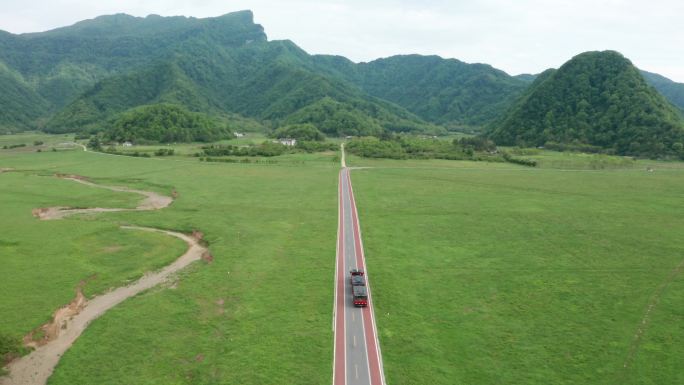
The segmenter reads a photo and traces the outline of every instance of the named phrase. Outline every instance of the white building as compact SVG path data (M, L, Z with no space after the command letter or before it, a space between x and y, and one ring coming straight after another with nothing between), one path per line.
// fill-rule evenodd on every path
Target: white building
M240 138L245 136L245 134L243 133L237 132L235 132L233 133L236 138Z
M281 138L277 140L282 144L286 146L295 146L297 141L295 140L297 139L287 138Z

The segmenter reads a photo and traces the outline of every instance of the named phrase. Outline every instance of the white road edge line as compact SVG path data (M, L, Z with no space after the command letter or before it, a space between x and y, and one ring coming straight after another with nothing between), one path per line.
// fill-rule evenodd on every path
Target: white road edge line
M340 242L340 231L343 212L342 207L343 202L342 197L342 173L340 173L338 177L338 226L336 250L335 268L334 287L335 288L334 292L333 317L332 327L334 332L333 349L333 368L332 383L335 385L335 368L337 360L336 359L337 335L338 331L336 328L338 294L338 269L340 254L344 252L343 246ZM343 334L344 332L343 340L346 341L346 327L343 327ZM347 384L346 371L345 369L345 378L344 383ZM346 348L345 350L344 358L346 367ZM342 315L344 318L344 307L342 310Z
M345 385L347 385L348 381L347 376L347 363L346 340L346 310L347 296L348 294L346 290L343 290L343 301L344 303L342 309L343 328L344 333L343 337L344 345L343 343L344 351L344 381ZM343 268L345 265L345 259L344 255L345 251L344 240L344 227L342 224L342 243L340 243L341 249L342 262ZM342 204L340 205L341 215L341 220L343 221L343 217L345 212L344 207L344 202L342 199L342 185L340 180L340 196L340 200ZM340 179L343 177L340 171ZM344 288L344 281L343 286ZM344 272L343 275L344 278Z

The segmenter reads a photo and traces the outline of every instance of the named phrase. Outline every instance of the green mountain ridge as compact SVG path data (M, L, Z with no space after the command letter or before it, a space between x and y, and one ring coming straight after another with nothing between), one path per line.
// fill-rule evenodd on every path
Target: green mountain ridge
M52 132L96 132L110 129L121 116L140 106L175 105L189 112L210 115L213 121L274 129L283 125L311 124L327 135L379 135L385 131L440 134L452 129L476 132L483 126L500 127L490 133L504 143L519 142L534 144L550 140L586 142L613 148L622 153L651 152L655 149L626 150L625 145L605 142L618 137L606 134L599 138L591 135L585 118L575 127L560 135L541 127L546 114L534 123L525 104L537 99L532 95L553 87L541 83L537 75L526 74L511 76L486 64L470 64L437 56L400 55L364 63L355 63L341 56L311 55L289 40L269 41L262 26L254 23L252 11L240 11L213 18L164 17L153 15L142 18L122 14L103 16L46 32L15 35L0 30L0 69L1 106L0 125L5 132L36 128ZM671 131L662 128L661 122L680 123L670 108L661 106L664 99L645 88L635 77L620 89L620 98L649 101L643 113L649 118L640 120L625 114L608 121L613 126L625 130L615 119L622 117L626 123L655 128L652 135L661 136ZM680 85L658 75L642 72L647 81L681 109L684 102ZM568 93L577 92L591 106L592 118L600 119L603 99L589 96L582 88L568 87ZM569 116L579 111L554 110L553 127L564 127L578 123ZM579 78L619 77L624 74L614 71L601 74L588 66L572 73ZM519 122L510 116L524 116L530 130L517 132ZM542 103L537 108L555 108Z
M17 127L26 127L31 128L36 127L36 120L47 113L49 104L25 81L21 75L9 69L4 63L0 62L0 133L14 132L17 131Z
M548 70L538 76L527 91L502 118L490 126L488 136L500 144L539 146L551 142L597 146L624 155L655 156L664 155L683 155L682 146L684 139L684 123L678 110L644 80L639 71L630 61L615 51L587 52L576 56L556 70Z
M46 32L18 35L0 34L0 58L22 75L38 94L50 104L39 120L32 125L54 132L99 130L115 119L116 115L136 106L171 102L193 111L217 115L238 114L263 121L273 126L288 122L320 124L327 134L359 134L387 130L438 133L445 131L435 124L469 125L488 121L505 107L502 94L510 96L523 89L520 82L502 91L489 86L488 80L517 83L500 71L484 65L472 65L436 57L405 56L358 64L342 59L339 66L325 65L326 57L310 55L290 41L268 41L261 26L254 23L251 11L241 11L214 18L163 17L152 15L142 18L122 14L103 16ZM398 89L411 87L411 95L427 103L414 103L411 97L401 97ZM432 74L417 84L413 84L419 72ZM324 117L321 111L336 110L335 117ZM354 127L346 131L333 126L347 123ZM384 78L391 78L392 87L383 87ZM23 128L29 128L25 119L16 122ZM448 91L440 88L443 82L450 82ZM416 63L412 68L405 61Z
M70 103L98 81L150 65L161 60L167 60L176 52L186 50L202 41L208 41L215 45L236 47L255 41L265 41L266 37L261 26L253 23L251 11L242 11L215 18L199 19L180 17L156 17L138 18L126 15L103 16L46 32L17 35L7 34L0 35L0 59L31 82L37 84L36 91L58 108Z
M654 87L674 105L684 113L684 83L673 82L672 80L661 75L641 70L642 75L650 85Z
M333 72L352 82L371 95L396 103L424 119L435 123L456 126L481 125L492 121L517 97L525 90L528 84L486 64L468 64L455 59L444 59L438 56L406 55L399 55L363 63L356 64L342 57L319 55L314 58L320 66L329 68Z

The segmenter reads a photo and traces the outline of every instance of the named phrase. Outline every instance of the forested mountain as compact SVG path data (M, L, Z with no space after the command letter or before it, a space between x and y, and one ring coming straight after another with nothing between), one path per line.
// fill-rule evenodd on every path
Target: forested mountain
M401 55L377 60L367 63L356 64L342 57L319 55L314 58L321 68L335 73L352 82L371 95L394 102L428 121L455 126L481 125L490 122L500 115L528 86L527 82L511 76L486 64L468 64L455 59L444 59L437 56Z
M611 150L619 154L651 156L671 154L683 155L684 125L679 111L645 81L636 67L619 53L612 51L588 52L576 56L556 70L549 70L539 75L527 92L508 112L504 117L492 125L489 136L500 144L543 145L548 142L586 144Z
M47 113L48 107L48 102L43 99L30 85L26 83L22 76L16 72L11 70L0 61L0 134L4 133L17 131L17 128L33 127L38 124L37 119Z
M105 16L48 32L22 35L0 34L0 58L31 84L33 92L49 102L41 115L47 123L35 119L31 122L50 132L83 131L96 131L109 127L119 114L137 106L162 103L179 105L189 110L224 117L238 114L263 121L275 127L283 122L321 125L320 129L329 134L373 134L379 130L438 132L443 129L429 123L395 104L370 96L353 84L318 69L311 56L289 41L268 41L261 26L253 23L253 15L249 10L207 19L151 16L140 18L124 15ZM27 118L7 120L24 128L28 127ZM333 105L338 114L328 115L319 112Z
M531 74L518 74L520 75L515 75L514 77L520 80L530 83L534 81L537 77L539 75Z
M0 31L0 132L37 128L52 132L113 132L127 118L134 122L170 122L166 118L156 121L159 116L171 116L180 124L196 120L181 118L194 112L208 118L204 123L215 125L210 131L224 134L230 130L275 129L281 126L309 124L328 136L357 135L379 135L386 131L438 134L454 128L473 129L490 124L490 136L503 144L523 143L540 145L548 141L586 143L632 154L670 153L679 140L681 120L678 112L647 84L627 59L613 52L579 54L559 70L537 75L511 76L486 64L471 64L435 56L401 55L359 64L340 56L310 55L290 41L269 41L261 26L254 23L251 11L243 11L212 18L163 17L154 15L142 18L120 14L100 17L46 32L15 35ZM680 108L684 109L684 86L654 74L642 72L649 82ZM176 133L178 126L167 127Z
M207 19L149 16L144 19L121 14L101 17L80 22L72 26L45 32L16 35L0 33L0 60L23 75L26 79L36 83L36 90L52 103L58 106L72 99L96 82L114 74L125 72L144 66L156 60L164 60L173 56L175 52L186 51L202 41L212 41L226 47L238 47L250 41L266 41L262 27L253 23L251 12L237 12L220 17Z
M673 104L683 112L684 112L684 83L678 83L658 74L648 72L642 70L641 73L648 83L655 88Z
M677 83L661 75L641 70L640 71L642 75L648 84L652 86L670 102L683 112L684 112L684 83ZM521 74L514 77L532 83L538 75L528 74Z
M143 140L166 143L173 142L190 142L194 141L209 142L229 138L232 134L228 127L215 121L205 114L188 111L182 107L170 104L157 104L155 105L136 107L120 115L106 133L107 138L120 142L129 141L134 142Z

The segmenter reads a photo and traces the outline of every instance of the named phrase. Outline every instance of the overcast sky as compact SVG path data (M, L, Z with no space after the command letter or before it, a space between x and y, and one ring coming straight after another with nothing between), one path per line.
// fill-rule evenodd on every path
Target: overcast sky
M209 17L244 9L254 10L256 22L262 24L270 40L290 39L310 53L340 54L358 62L398 54L417 53L438 55L470 62L488 63L511 74L536 73L550 67L557 67L578 53L590 50L614 49L621 52L642 69L659 73L679 82L684 82L684 1L680 0L509 0L316 0L256 0L252 1L234 0L36 0L29 1L0 0L0 29L15 33L43 31L100 15L123 12L137 16L152 14Z

